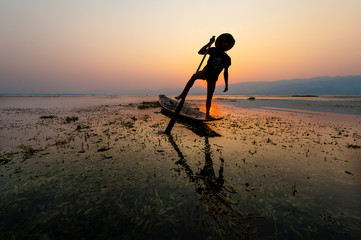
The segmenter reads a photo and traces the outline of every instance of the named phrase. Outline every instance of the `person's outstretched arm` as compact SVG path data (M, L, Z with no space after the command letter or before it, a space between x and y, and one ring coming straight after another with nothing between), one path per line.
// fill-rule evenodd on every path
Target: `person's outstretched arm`
M212 45L215 40L215 36L214 36L210 39L209 43L208 43L199 50L198 54L204 55L205 53L206 55L207 49L208 47Z
M223 92L227 92L228 90L228 68L225 68L224 70L224 74L225 88Z

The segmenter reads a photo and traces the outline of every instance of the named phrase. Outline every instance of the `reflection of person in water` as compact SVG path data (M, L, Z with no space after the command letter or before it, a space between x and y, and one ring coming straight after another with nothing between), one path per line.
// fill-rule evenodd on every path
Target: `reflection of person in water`
M229 194L235 192L229 184L224 185L226 182L223 175L224 164L224 160L220 158L221 162L217 177L213 166L213 162L211 156L211 146L208 140L208 135L205 136L205 146L204 150L205 154L205 163L203 167L199 172L194 174L192 170L186 161L182 153L171 135L169 135L169 141L177 153L180 159L175 163L181 166L189 178L190 181L194 183L197 192L200 196L201 206L208 215L216 219L217 228L227 231L224 236L226 240L229 232L231 239L243 239L243 234L245 234L248 238L253 232L251 225L249 224L244 225L244 218L250 218L252 214L245 215L234 206L235 202L231 201Z
M221 159L221 165L219 171L218 178L216 175L213 166L213 162L211 158L211 152L210 145L207 137L206 136L205 141L205 164L203 168L198 175L197 173L196 175L196 179L201 179L204 183L204 187L200 186L197 190L198 193L202 195L202 194L210 192L218 192L222 190L224 182L223 173L223 168L224 162L222 158Z
M187 163L182 153L177 145L171 135L169 137L170 142L180 158L176 163L182 166L190 180L191 181L196 184L196 188L197 192L201 195L201 199L212 203L208 209L218 213L222 213L225 209L223 206L224 204L229 205L229 201L227 201L227 197L225 191L224 183L223 170L224 161L221 157L221 165L218 174L218 178L216 175L213 166L213 162L211 158L211 150L207 135L205 138L205 165L199 173L194 174L192 170Z

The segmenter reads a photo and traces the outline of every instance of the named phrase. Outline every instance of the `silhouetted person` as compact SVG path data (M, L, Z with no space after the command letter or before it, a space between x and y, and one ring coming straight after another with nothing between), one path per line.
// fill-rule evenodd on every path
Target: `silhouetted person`
M232 35L228 33L224 33L219 36L216 41L214 37L211 38L208 44L207 44L200 49L198 53L203 55L207 53L207 48L211 46L215 40L215 47L211 47L208 51L209 57L207 64L204 69L194 74L188 82L183 91L176 99L181 99L185 98L188 92L193 85L196 80L201 79L207 81L207 89L206 112L206 116L208 119L212 118L209 113L210 111L213 94L215 89L219 74L220 74L224 68L224 74L225 88L223 92L228 91L228 69L231 64L231 59L225 52L231 49L234 45L235 41Z

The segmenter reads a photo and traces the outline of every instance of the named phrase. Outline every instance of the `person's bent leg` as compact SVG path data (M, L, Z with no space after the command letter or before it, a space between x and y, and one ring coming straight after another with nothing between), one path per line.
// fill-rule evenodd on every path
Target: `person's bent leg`
M206 109L206 118L213 118L210 115L210 110L212 102L213 94L215 90L216 85L216 81L207 81L207 92Z
M201 70L200 72L195 73L187 83L183 91L179 96L175 97L178 100L185 98L188 93L190 89L193 85L196 80L200 79L204 79L204 74Z

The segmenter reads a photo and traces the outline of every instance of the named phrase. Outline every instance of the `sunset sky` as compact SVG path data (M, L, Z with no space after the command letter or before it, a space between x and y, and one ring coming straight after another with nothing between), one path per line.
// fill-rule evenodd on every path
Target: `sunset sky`
M50 0L0 0L0 93L94 93L125 90L175 88L183 87L188 79L196 70L202 58L197 52L212 36L227 32L231 33L236 40L236 45L228 53L232 59L232 65L229 70L231 83L251 81L273 81L285 79L314 77L318 76L361 75L361 0L355 0L216 0ZM223 75L218 83L223 84Z

